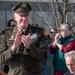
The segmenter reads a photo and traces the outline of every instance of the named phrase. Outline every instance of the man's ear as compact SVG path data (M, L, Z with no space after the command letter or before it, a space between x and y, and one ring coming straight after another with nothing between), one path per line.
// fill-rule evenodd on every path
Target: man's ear
M15 12L13 16L13 17L16 22L16 19Z

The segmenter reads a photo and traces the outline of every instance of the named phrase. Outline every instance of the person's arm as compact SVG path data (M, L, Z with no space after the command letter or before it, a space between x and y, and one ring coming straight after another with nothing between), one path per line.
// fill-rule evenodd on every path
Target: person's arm
M1 64L5 63L12 58L13 58L12 53L12 51L10 47L9 49L7 45L6 44L6 40L3 34L1 41L0 50L0 64Z
M59 49L60 50L61 50L64 54L67 49L67 46L65 46L61 44L60 43L59 39L54 40L57 42L55 42L57 46ZM63 49L62 50L62 48L63 48Z
M56 45L52 44L50 46L50 51L53 55L56 49Z
M7 31L3 36L1 40L0 53L0 64L6 63L7 62L13 58L14 56L15 51L16 52L18 46L19 48L20 43L21 43L20 39L19 35L20 37L20 33L18 32L16 36L15 40L9 40L9 39L8 35L7 37L8 33Z
M48 46L46 39L42 39L46 37L41 37L43 38L40 38L38 42L38 46L34 45L36 44L31 44L30 47L30 49L27 49L27 50L31 56L35 58L38 62L41 62L45 60L46 58L47 60L47 56Z
M60 50L61 50L61 49L63 45L59 43L56 43L56 44Z
M68 46L62 46L61 51L64 53L66 53L72 50L75 50L75 40L70 41L67 45Z
M69 52L67 51L74 50L75 48L75 40L70 41L66 46L65 46L59 43L56 43L56 44L60 50L64 53Z
M58 42L59 34L60 33L57 33L54 38L54 40L50 46L50 50L52 54L55 52L56 48L56 42Z

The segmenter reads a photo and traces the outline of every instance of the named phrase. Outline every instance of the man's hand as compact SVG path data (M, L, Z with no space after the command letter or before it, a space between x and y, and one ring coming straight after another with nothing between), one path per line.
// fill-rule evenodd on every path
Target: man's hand
M21 38L21 40L25 47L29 49L30 49L31 39L31 34L29 32L29 34L25 36L26 35L22 35Z
M19 48L19 46L21 43L21 36L22 32L21 31L17 33L13 44L11 47L11 50L14 52L15 51L18 46Z
M55 40L60 38L60 34L58 32L55 36Z

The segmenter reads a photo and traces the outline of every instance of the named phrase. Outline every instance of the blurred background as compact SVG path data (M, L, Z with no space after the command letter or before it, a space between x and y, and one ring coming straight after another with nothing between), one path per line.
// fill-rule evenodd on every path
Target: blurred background
M13 14L12 10L11 10L13 6L22 1L29 2L29 4L30 4L32 8L32 12L30 14L30 24L37 23L40 27L44 27L46 29L47 33L48 33L51 26L53 25L58 28L59 28L60 24L64 22L69 22L72 26L73 30L75 30L74 26L75 22L75 0L0 0L0 31L1 31L6 28L7 28L7 22L11 19L13 18Z

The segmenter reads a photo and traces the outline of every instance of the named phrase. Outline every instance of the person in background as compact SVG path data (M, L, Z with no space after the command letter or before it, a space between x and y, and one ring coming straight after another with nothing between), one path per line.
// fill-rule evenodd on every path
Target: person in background
M7 26L8 25L9 26L7 28L1 31L0 30L0 35L4 34L5 32L5 30L9 29L9 27L14 27L16 25L16 21L14 19L10 19L8 22Z
M16 25L16 21L14 19L10 19L8 22L8 27L14 27Z
M69 70L67 69L64 57L64 54L68 43L72 40L73 40L73 37L71 35L72 33L70 25L67 23L63 23L62 25L61 23L60 29L60 33L58 33L56 34L54 42L51 44L50 49L51 53L55 54L54 55L53 63L54 67L54 75L64 75L65 72Z
M55 42L54 41L55 36L57 32L57 28L53 26L52 26L49 31L49 36L51 40L51 43Z
M65 57L66 65L69 71L64 74L65 75L75 75L75 51L69 51L71 52L67 52L65 55Z
M48 75L54 75L54 71L53 62L54 55L50 53L50 49L48 49L48 53L47 64L48 71ZM57 32L57 28L56 28L53 26L52 25L49 31L49 35L50 41L48 47L50 47L50 45L54 40L54 38Z
M38 27L39 27L39 25L35 23L34 23L31 25Z
M8 27L14 27L16 26L16 21L14 19L10 19L8 22ZM9 66L8 61L4 66L4 72L7 73L8 73L9 69ZM5 33L5 31L6 29L5 29L3 33ZM6 28L8 29L10 28Z
M31 7L29 3L25 2L20 2L20 3L13 7L12 9L14 13L14 15L13 15L16 22L17 23L15 27L11 28L10 28L6 30L5 31L4 35L1 41L0 56L0 64L5 64L3 63L9 62L9 70L8 75L42 75L43 71L42 69L42 65L43 61L47 59L47 55L48 45L46 39L46 30L44 28L40 28L35 26L30 25L29 22L29 14L32 8Z

